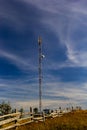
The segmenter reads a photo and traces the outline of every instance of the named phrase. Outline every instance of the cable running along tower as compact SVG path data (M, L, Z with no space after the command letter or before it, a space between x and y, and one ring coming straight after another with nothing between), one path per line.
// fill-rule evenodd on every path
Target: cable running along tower
M42 105L42 60L44 57L44 55L42 55L42 38L40 36L38 39L39 53L39 110L41 113Z

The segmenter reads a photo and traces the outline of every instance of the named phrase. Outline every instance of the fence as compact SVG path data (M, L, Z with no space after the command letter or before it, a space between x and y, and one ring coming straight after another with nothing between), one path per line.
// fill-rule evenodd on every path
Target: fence
M59 116L59 117L63 115L63 113L54 113L56 112L49 114L51 115L40 115L40 114L36 116L35 114L35 117L33 113L24 113L22 114L19 112L15 113L6 115L0 117L0 130L9 130L9 129L18 127L24 125L28 124L32 122L39 121L45 121L46 118L54 118L58 116ZM26 116L27 114L27 118Z
M23 125L27 123L31 123L32 122L32 118L34 117L30 116L29 117L20 119L21 115L21 113L19 112L15 113L6 115L0 117L0 130L7 130L11 128L17 127L21 125Z

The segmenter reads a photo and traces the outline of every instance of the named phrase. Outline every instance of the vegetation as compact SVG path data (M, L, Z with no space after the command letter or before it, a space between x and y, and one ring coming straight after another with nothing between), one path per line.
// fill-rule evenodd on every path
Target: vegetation
M3 115L11 113L11 107L9 101L8 103L4 102L3 101L0 105L0 115Z
M34 108L33 110L36 115L38 112L38 108Z

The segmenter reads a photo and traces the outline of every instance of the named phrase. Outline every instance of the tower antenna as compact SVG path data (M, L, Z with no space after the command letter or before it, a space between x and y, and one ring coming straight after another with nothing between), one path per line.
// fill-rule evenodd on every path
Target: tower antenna
M39 53L39 110L41 113L42 105L42 57L43 59L42 50L42 39L39 35L38 39Z

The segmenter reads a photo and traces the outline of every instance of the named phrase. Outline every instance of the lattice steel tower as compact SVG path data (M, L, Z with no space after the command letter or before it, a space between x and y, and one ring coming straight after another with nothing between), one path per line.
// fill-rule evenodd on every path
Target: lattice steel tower
M39 110L41 113L42 105L42 57L43 59L42 50L42 38L40 36L38 39L39 53Z

